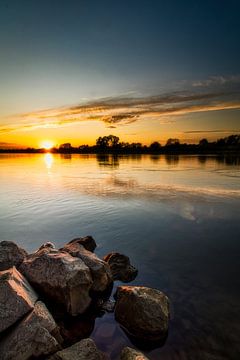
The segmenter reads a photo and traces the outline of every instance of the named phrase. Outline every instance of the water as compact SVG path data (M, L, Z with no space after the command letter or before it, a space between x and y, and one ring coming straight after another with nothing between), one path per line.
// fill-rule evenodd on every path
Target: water
M53 241L58 247L77 236L92 235L98 243L97 254L102 256L113 250L121 252L129 256L132 262L139 270L139 275L133 284L151 286L165 291L171 301L171 317L169 334L166 344L162 347L146 353L149 359L188 359L201 360L240 359L240 282L239 278L240 228L240 161L238 157L190 156L124 156L64 155L41 154L37 155L19 154L0 154L1 175L0 182L1 196L0 219L0 239L5 240L13 240L30 251L35 251L44 241ZM102 350L111 355L111 359L118 359L120 351L126 344L132 346L130 341L118 325L114 322L112 313L95 320L95 326L91 336Z

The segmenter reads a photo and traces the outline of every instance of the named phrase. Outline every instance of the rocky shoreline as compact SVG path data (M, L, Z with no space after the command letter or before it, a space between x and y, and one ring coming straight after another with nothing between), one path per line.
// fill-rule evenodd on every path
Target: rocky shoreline
M32 359L65 360L71 359L94 360L110 359L108 355L98 350L93 340L89 338L94 328L95 318L105 312L114 312L115 319L120 325L134 344L159 346L165 342L168 333L169 317L169 299L165 294L158 290L142 286L134 286L124 285L118 286L114 297L115 301L109 300L115 280L127 283L135 279L138 272L126 255L113 252L100 259L94 252L97 242L90 236L75 238L58 250L52 243L43 244L36 252L29 254L13 242L7 241L0 242L0 360L28 360ZM139 351L126 346L119 355L119 360L143 360L148 358Z

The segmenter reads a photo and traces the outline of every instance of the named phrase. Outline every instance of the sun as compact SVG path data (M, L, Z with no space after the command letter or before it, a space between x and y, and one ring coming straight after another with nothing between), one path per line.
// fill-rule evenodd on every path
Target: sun
M49 149L53 148L54 144L53 141L49 140L45 140L41 142L41 148L44 148L46 150L51 150Z

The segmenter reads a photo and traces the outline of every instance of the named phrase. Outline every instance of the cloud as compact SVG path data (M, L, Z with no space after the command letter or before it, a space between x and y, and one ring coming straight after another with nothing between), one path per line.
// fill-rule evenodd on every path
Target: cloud
M9 149L18 148L22 148L22 146L18 144L14 143L4 142L0 142L0 149Z
M144 120L157 119L163 124L176 120L176 116L192 113L224 110L231 109L240 109L240 78L237 76L231 78L217 77L213 77L201 83L195 84L190 91L180 91L151 96L134 97L133 95L104 98L67 107L61 107L22 114L5 119L6 123L0 127L0 133L6 133L14 131L28 131L40 128L55 128L72 125L83 122L98 121L105 123L107 128L114 128L117 126L126 126L137 121ZM235 86L230 89L228 84L234 82ZM209 86L214 83L215 88L210 91ZM217 87L216 84L222 84Z
M192 83L193 87L208 87L219 86L234 85L234 84L238 85L240 82L240 75L233 75L229 76L212 76L207 79L203 80L199 80Z
M208 133L229 133L234 134L232 133L237 133L239 132L239 128L238 130L234 129L236 130L220 130L216 129L218 130L201 130L185 131L182 133L187 134L191 134Z

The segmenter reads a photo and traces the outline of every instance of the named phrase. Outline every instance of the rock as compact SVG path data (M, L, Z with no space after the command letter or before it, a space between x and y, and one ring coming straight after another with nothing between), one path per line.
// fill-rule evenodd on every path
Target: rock
M64 253L50 247L46 247L28 256L20 266L20 270L34 287L49 301L53 301L57 305L61 304L64 310L74 316L83 313L90 304L91 300L89 292L93 282L89 268L84 263L81 259L74 257L67 253Z
M32 310L37 300L37 295L28 282L18 271L14 266L13 268L0 272L0 333L5 330L10 326L20 319L26 314Z
M28 314L14 327L0 340L0 348L1 360L28 360L37 357L49 355L61 349L61 346L53 335L57 330L57 326L54 320L44 304L39 301L35 305L34 310Z
M88 338L89 339L84 339L69 347L61 351L59 351L55 354L48 359L50 360L106 360L107 358L103 353L98 350L93 340Z
M100 259L93 253L85 249L85 247L78 242L70 242L60 249L60 251L68 252L69 254L82 260L85 264L90 270L92 275L93 281L92 285L91 290L98 292L103 292L112 284L113 280L109 265L104 261Z
M105 312L112 313L114 312L115 305L115 301L113 301L110 299L106 300L99 298L97 301L97 307L101 310Z
M158 290L141 286L119 286L117 289L116 297L115 316L116 320L125 328L130 335L139 340L156 342L163 340L166 336L168 331L169 313L169 302L168 298L165 294Z
M97 246L95 240L91 237L93 236L87 236L85 237L75 238L68 243L68 244L72 244L72 243L76 244L76 243L80 245L84 246L85 249L91 252L95 252L94 251Z
M119 280L123 282L129 282L135 279L138 273L138 271L135 267L130 264L130 261L128 257L122 254L116 252L112 252L107 255L102 259L109 264L113 277L114 280Z
M27 252L23 249L17 246L18 245L13 242L9 241L4 241L0 242L0 271L6 270L13 267L13 266L18 267L23 261L26 257L27 256Z
M42 244L38 250L41 250L47 248L56 249L55 245L54 244L50 242L47 242L43 244L43 246Z
M120 360L150 360L140 352L133 349L129 347L125 347L122 351L120 356Z

